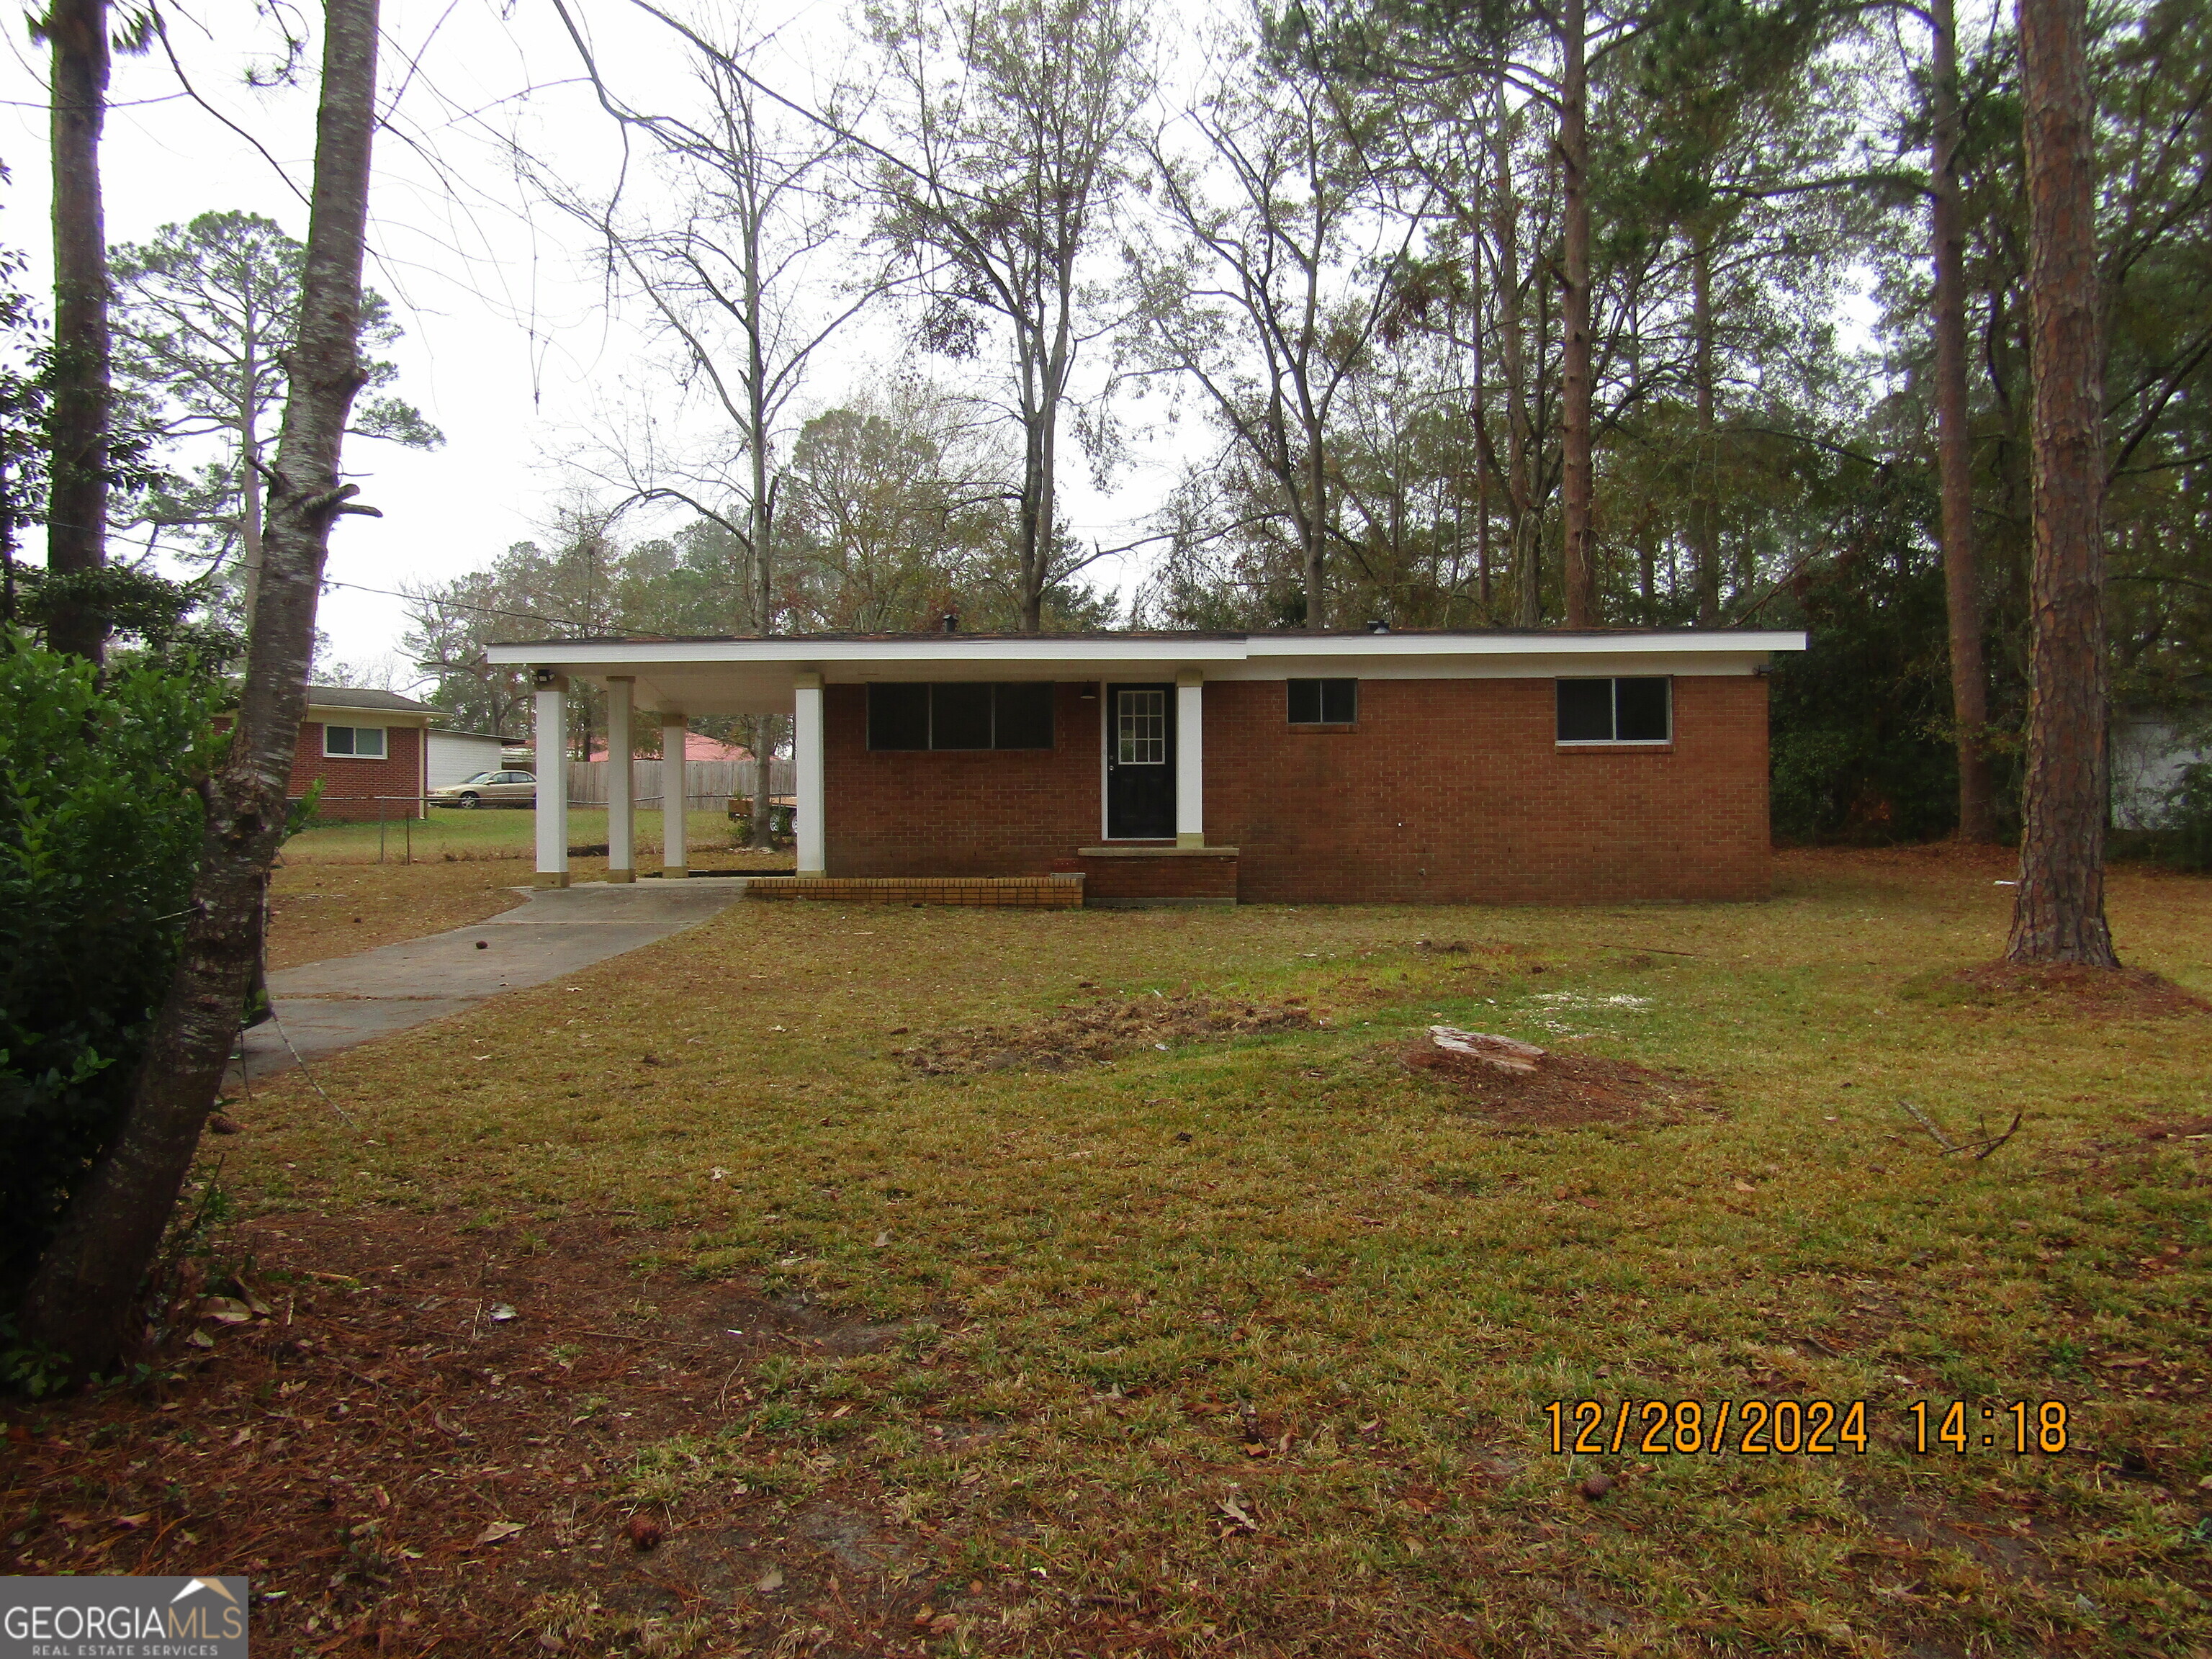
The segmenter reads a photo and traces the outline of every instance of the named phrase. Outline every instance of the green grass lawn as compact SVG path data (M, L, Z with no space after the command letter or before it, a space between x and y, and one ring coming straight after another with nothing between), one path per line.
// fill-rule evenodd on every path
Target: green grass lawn
M386 861L398 861L410 850L417 861L434 861L449 853L459 858L528 858L534 853L534 814L527 809L486 808L471 811L432 807L427 820L321 823L305 830L285 843L288 861L377 861L380 849ZM725 813L707 809L686 813L688 852L708 857L730 847L731 824ZM570 808L569 840L572 846L604 845L608 838L605 808ZM637 816L637 848L641 861L649 851L656 861L662 846L660 814L641 811Z
M2201 1654L2212 1639L2212 1425L2207 1423L2208 1139L2142 1138L2145 1124L2212 1125L2212 1018L2091 1018L2043 1003L1981 1006L1923 994L1929 974L1997 953L2011 896L1996 861L1913 854L1785 856L1772 903L1723 907L1022 912L739 904L693 933L323 1066L317 1081L356 1121L351 1130L296 1076L260 1097L223 1177L262 1212L437 1212L516 1234L580 1213L623 1217L641 1276L717 1280L928 1333L893 1350L763 1363L674 1442L637 1448L599 1495L687 1513L736 1503L763 1529L788 1522L805 1486L729 1484L765 1461L861 1484L937 1577L984 1589L999 1612L938 1644L942 1652ZM1639 1124L1501 1129L1399 1054L1437 1019L1702 1079L1706 1103ZM1317 1030L1154 1048L1069 1069L917 1078L898 1051L982 1025L1015 1029L1103 994L1144 1003L1184 988L1325 1013ZM1762 1457L1610 1447L1618 1401L1864 1401L1864 1452ZM2123 872L2111 908L2124 957L2212 994L2212 883ZM1981 1448L1981 1407L2065 1405L2063 1455ZM1553 1455L1547 1402L1589 1400L1607 1412L1595 1455ZM2018 1135L1984 1161L1942 1155L1901 1098L1964 1138L2025 1115ZM1911 1405L1957 1401L1976 1443L1916 1452ZM455 835L527 835L526 814L451 814Z

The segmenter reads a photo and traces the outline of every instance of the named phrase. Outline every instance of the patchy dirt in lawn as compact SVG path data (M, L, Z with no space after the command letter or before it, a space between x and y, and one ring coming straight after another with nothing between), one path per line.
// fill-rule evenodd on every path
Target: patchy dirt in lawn
M1711 1109L1704 1083L1666 1075L1633 1065L1588 1055L1565 1055L1547 1051L1528 1073L1505 1072L1480 1060L1443 1050L1425 1038L1404 1047L1401 1057L1407 1066L1436 1079L1470 1109L1504 1128L1569 1127L1596 1123L1643 1124L1678 1121L1686 1112Z
M726 1285L641 1276L630 1261L660 1241L606 1221L577 1220L532 1235L469 1231L456 1218L374 1214L268 1218L241 1230L254 1265L216 1287L193 1337L167 1357L171 1379L101 1397L5 1407L9 1571L21 1574L247 1574L257 1651L278 1654L512 1650L620 1640L655 1654L799 1644L815 1655L917 1654L921 1638L964 1630L1024 1594L1018 1581L940 1586L919 1566L927 1545L864 1466L832 1452L842 1415L773 1379L829 1357L897 1351L904 1368L949 1376L936 1322L865 1324ZM911 1415L917 1444L950 1449L980 1439L922 1406Z
M1065 1005L1054 1014L1017 1026L961 1028L933 1034L896 1053L908 1068L923 1076L964 1075L1007 1070L1064 1071L1079 1065L1101 1063L1146 1048L1170 1048L1191 1042L1269 1033L1319 1029L1329 1024L1328 1013L1310 1009L1300 997L1273 1004L1152 991L1124 999L1105 997L1085 1005Z
M1954 1008L1988 1011L2008 1009L2040 1012L2072 1018L2158 1018L2212 1014L2211 1003L2157 974L2136 969L2106 969L2077 965L2032 966L1998 963L1918 977L1907 982L1900 994L1909 999Z

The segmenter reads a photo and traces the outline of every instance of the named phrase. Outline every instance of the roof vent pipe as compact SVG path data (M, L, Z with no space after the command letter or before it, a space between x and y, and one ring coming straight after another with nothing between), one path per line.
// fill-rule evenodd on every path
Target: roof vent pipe
M1370 618L1365 623L1366 632L1376 635L1388 634L1390 630L1387 622L1380 618Z
M959 620L957 613L946 612L941 618L943 632L948 635L957 633L959 626Z

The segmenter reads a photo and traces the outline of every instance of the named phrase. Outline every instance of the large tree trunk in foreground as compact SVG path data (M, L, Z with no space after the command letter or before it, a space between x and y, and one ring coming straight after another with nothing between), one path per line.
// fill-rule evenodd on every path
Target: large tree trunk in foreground
M95 572L104 565L111 391L107 264L99 155L110 67L106 0L57 0L41 26L52 46L51 131L55 310L47 569L57 576ZM73 601L56 606L47 630L52 648L100 661L107 631L97 607Z
M126 1346L137 1297L172 1212L233 1048L256 962L260 894L287 817L286 789L304 701L317 600L331 523L354 490L338 480L339 456L348 412L363 379L357 343L375 81L378 0L328 0L313 194L296 348L269 497L263 565L239 710L227 759L203 787L207 823L182 955L137 1078L131 1103L107 1153L76 1194L61 1231L40 1265L25 1302L24 1338L68 1356L77 1373L106 1367Z
M1585 0L1565 0L1562 25L1564 66L1559 137L1563 190L1563 434L1564 605L1568 629L1597 627L1600 608L1591 534L1593 495L1591 292Z
M1959 776L1957 836L1965 842L1986 842L1996 840L1993 782L1987 744L1988 690L1973 526L1965 313L1964 229L1958 154L1961 134L1953 0L1933 0L1931 22L1933 317L1942 550L1946 581L1953 713Z
M2101 509L2106 472L2091 101L2084 47L2084 0L2018 0L2030 229L2033 443L2032 687L2021 875L2007 956L2009 961L2118 966L2104 913L2103 852L2107 799L2106 696Z

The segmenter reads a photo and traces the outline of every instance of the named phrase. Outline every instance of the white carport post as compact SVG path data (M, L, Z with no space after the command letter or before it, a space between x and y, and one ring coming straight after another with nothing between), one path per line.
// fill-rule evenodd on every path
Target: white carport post
M688 874L685 762L688 721L683 711L665 708L660 712L662 741L664 847L663 878L684 878Z
M795 675L793 744L796 799L795 803L796 875L820 877L826 874L826 824L824 812L824 721L823 676L814 672L802 672Z
M568 681L564 676L542 668L535 672L534 722L536 750L536 784L534 793L536 854L536 886L563 889L569 885L566 738Z
M1203 678L1200 671L1188 668L1176 672L1176 742L1175 825L1176 845L1181 848L1204 848Z
M619 884L635 881L635 791L633 724L635 680L629 677L610 677L607 680L608 737L607 828L609 853L606 880Z

